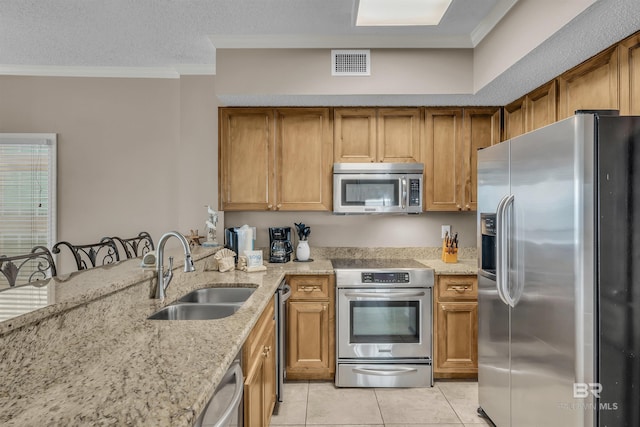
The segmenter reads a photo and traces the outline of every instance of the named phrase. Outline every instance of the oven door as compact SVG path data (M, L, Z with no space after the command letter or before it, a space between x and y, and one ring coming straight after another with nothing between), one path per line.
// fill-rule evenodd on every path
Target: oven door
M431 358L432 342L432 288L367 289L341 288L338 292L338 359Z

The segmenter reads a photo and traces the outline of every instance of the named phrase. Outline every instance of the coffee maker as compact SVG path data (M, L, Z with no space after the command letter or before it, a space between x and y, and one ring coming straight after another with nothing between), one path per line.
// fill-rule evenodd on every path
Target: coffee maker
M270 247L269 263L285 263L290 261L290 255L293 251L293 247L291 243L291 227L269 227Z

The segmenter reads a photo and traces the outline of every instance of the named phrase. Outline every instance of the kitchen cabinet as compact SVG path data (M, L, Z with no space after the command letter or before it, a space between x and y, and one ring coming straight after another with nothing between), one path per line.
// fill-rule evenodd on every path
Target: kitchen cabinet
M245 108L219 109L219 175L220 189L219 194L220 200L219 205L221 210L267 210L273 205L274 191L274 146L275 114L273 109Z
M294 380L333 380L335 373L335 287L333 275L290 275L285 279L293 291L287 303L286 359L286 371L287 379Z
M334 113L334 162L420 162L420 124L423 111L419 108L335 108Z
M640 32L622 41L619 46L620 52L620 115L640 115Z
M434 378L473 378L477 376L478 343L477 336L477 277L460 275L438 275L434 292Z
M332 207L332 128L329 108L286 108L274 109L224 108L220 111L220 210L283 210L330 211Z
M272 299L250 333L243 347L243 372L245 377L244 388L244 422L247 427L265 427L269 426L276 399L275 330L274 303Z
M425 169L425 188L424 201L426 211L474 211L477 205L476 182L476 154L478 149L498 143L500 139L500 109L496 107L484 107L482 108L427 109L425 113L425 126L426 144L424 157Z
M557 82L554 80L538 88L526 95L504 107L503 140L507 140L555 122L557 120L556 107L556 92Z
M563 119L573 115L576 110L585 109L591 110L600 109L619 109L618 62L619 47L617 45L604 51L558 77L558 119Z

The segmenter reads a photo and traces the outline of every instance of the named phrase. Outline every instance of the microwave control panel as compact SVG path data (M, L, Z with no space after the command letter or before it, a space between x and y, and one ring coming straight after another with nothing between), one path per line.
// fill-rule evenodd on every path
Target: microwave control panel
M409 179L409 206L420 206L421 202L420 201L420 179Z

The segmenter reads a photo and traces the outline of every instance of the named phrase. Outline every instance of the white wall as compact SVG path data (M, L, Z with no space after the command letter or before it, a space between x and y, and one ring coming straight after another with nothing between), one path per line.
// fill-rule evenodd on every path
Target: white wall
M217 94L250 95L288 94L301 95L418 94L467 94L473 92L473 52L469 49L371 49L371 77L331 77L331 49L217 49L216 72Z

